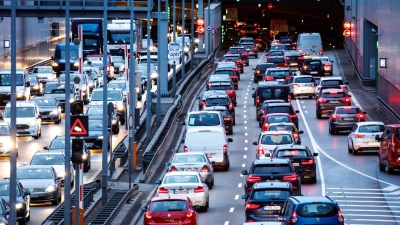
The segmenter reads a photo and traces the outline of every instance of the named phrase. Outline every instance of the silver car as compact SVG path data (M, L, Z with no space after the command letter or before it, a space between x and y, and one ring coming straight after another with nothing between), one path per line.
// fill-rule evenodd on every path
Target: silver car
M266 132L261 132L257 142L253 142L253 145L256 145L256 159L264 159L269 158L264 155L268 153L272 154L272 151L279 145L296 145L293 135L291 131L264 131Z
M212 165L216 163L214 161L210 162L210 161L204 153L200 152L190 152L186 153L176 153L174 157L171 162L166 163L169 172L188 171L192 171L199 172L202 178L207 179L211 181L208 185L209 189L212 189L214 182L214 170Z
M380 142L375 141L375 136L378 135L379 137L382 135L384 128L384 122L370 121L368 122L360 122L356 123L347 138L348 146L348 152L355 155L359 152L364 151L368 151L373 150L377 151L380 147Z
M52 68L52 66L35 66L32 71L32 75L33 74L37 75L40 80L43 84L54 81L56 78L56 74Z
M299 75L297 76L292 76L288 83L290 91L291 97L292 98L299 96L307 96L310 98L315 97L316 93L315 86L316 88L316 83L312 75Z

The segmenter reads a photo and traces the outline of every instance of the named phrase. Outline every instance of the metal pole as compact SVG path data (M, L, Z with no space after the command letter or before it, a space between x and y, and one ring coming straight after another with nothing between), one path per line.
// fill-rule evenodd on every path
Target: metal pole
M195 45L194 36L194 25L195 21L194 16L194 0L192 0L191 3L191 34L191 41L190 56L191 60L190 64L190 68L193 69L193 65L194 61L193 59L194 55L194 43Z
M148 0L147 11L147 39L147 78L146 87L147 87L146 98L146 143L149 144L151 140L151 90L151 82L152 84L150 73L150 34L151 36L150 27L150 10L152 2L151 0Z
M130 46L129 63L130 61L129 68L129 86L130 88L128 89L129 93L129 107L130 117L132 114L132 119L134 124L135 119L134 119L136 115L135 116L136 99L135 76L134 78L135 68L135 60L133 56L134 56L134 30L138 28L134 27L134 12L133 8L134 4L134 0L131 0L130 9ZM131 124L128 124L129 130L129 166L129 191L131 188L132 184L132 169L133 149L133 144L135 140L135 137L133 133L135 130L135 124L132 128ZM130 119L128 119L128 123L130 123Z
M11 93L10 97L11 105L11 111L10 115L11 119L11 133L12 147L10 151L10 196L10 224L16 224L16 194L17 196L16 189L17 181L16 170L16 165L17 161L16 156L16 111L16 66L16 39L17 41L16 32L16 11L17 1L11 1L11 12Z
M156 81L157 79L157 96L156 115L156 122L157 126L160 126L161 124L161 100L161 93L162 95L160 88L160 76L163 75L164 77L164 74L161 74L160 71L160 57L160 39L161 41L160 34L160 25L161 25L160 21L161 1L162 0L158 0L158 13L157 24L158 22L157 31L157 36L158 50L157 52L159 61L158 59L157 62L157 71L158 75Z
M185 53L184 49L185 45L185 0L182 0L182 33L182 60L181 71L182 77L181 75L181 80L184 80L185 76Z
M172 91L172 95L173 93L172 97L175 98L176 90L176 64L174 60L173 65L173 78Z
M75 217L74 219L75 225L79 225L79 213L80 203L79 199L80 193L80 165L82 164L75 164L75 200ZM68 185L66 182L64 186ZM78 137L77 139L79 139Z
M65 24L65 42L66 46L65 59L65 70L67 75L70 74L70 14L70 8L69 10L70 2L66 0ZM65 132L65 152L64 150L65 158L65 170L64 168L65 173L64 184L70 184L73 174L70 173L71 160L70 162L71 155L70 148L71 150L70 134L69 132ZM66 88L65 91L66 94L65 99L65 107L64 111L65 115L65 131L69 131L70 129L70 96L71 92L70 88ZM65 209L71 209L71 189L70 185L64 185L64 201ZM65 225L72 225L72 220L71 211L67 210L64 210L64 217ZM65 80L66 84L70 84L71 81L70 76L65 76Z
M210 37L211 33L207 32L207 40L208 46L206 46L208 50L207 49L208 53L207 55L211 54L211 48ZM210 0L208 0L208 17L207 24L208 22L208 26L209 28L211 24L210 9L210 4L211 6Z
M176 40L176 0L173 0L173 34L172 41L175 42Z
M108 158L108 138L104 137L108 137L108 123L104 123L107 125L103 126L103 130L102 151L102 205L104 206L107 202L108 170L107 166ZM103 80L107 82L107 51L107 0L104 0L103 3L103 56ZM103 121L108 121L108 117L107 96L107 83L104 83L103 88ZM119 123L119 121L116 122Z

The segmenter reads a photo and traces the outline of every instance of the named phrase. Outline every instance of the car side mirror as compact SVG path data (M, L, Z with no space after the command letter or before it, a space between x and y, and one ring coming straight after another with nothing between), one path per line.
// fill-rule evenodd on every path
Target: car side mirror
M349 82L345 82L346 85L349 85Z
M227 138L228 143L229 142L233 142L233 139L231 138Z
M172 165L170 164L172 163L168 162L164 164L168 167Z
M25 87L30 87L30 82L28 80L25 85Z
M180 121L180 125L185 125L185 121Z
M253 142L253 145L258 145L258 142Z
M161 184L161 180L157 180L156 179L155 184L160 185Z
M299 113L299 110L295 110L296 113Z
M240 174L244 175L248 175L248 171L246 170L244 170L240 172L242 173Z
M215 161L211 161L211 164L214 165L217 163Z
M147 207L141 207L141 209L143 212L147 211Z
M318 153L313 153L313 156L318 156Z
M197 100L201 100L200 95L199 97L198 95Z
M329 61L333 63L334 63L333 59L332 61Z
M43 149L48 150L49 150L49 147L48 146L44 146Z
M299 134L303 134L305 132L301 130L297 133Z
M376 135L375 138L376 141L381 142L382 140L382 138L378 135Z
M263 156L270 158L271 156L271 154L269 153L267 153Z
M247 200L249 196L247 195L242 195L241 198L246 200L246 198Z

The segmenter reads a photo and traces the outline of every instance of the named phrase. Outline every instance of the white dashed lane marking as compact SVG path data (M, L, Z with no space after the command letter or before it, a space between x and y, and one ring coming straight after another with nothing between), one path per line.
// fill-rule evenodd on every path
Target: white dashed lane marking
M248 143L248 140L245 140L245 143Z
M229 212L233 212L234 211L234 207L231 207L229 211Z
M243 149L246 151L249 149L246 147Z
M229 221L225 221L224 225L229 225Z
M242 167L245 167L245 164L242 164Z
M247 155L244 155L243 158L246 159L247 157Z
M247 121L244 121L244 123L247 123Z
M235 200L238 200L239 199L239 195L235 195Z
M247 129L247 127L244 127L244 129Z
M245 133L245 136L248 136L248 133Z
M238 186L238 188L241 188L242 187L242 183L239 183Z

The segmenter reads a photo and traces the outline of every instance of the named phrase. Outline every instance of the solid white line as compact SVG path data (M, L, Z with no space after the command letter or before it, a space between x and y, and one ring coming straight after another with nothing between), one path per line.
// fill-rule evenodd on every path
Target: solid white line
M371 217L377 216L380 217L386 217L399 218L400 216L388 215L376 215L360 214L344 214L344 216L359 216L366 217L364 216ZM369 221L368 219L364 221Z
M355 188L325 188L328 190L355 190L370 191L381 191L385 189L371 189Z
M238 186L238 188L241 188L242 187L242 183L239 183Z
M337 199L334 201L340 202L344 202L359 203L387 203L396 204L400 204L400 202L398 201L366 201L354 200L342 199L344 200ZM396 199L398 199L397 197Z
M366 221L381 222L400 222L399 220L381 220L367 219L352 219L350 220L362 221ZM348 225L352 225L354 224L350 224ZM359 225L358 223L357 225Z
M386 197L382 196L381 197L375 196L376 197L367 196L369 197L365 196L351 196L345 195L347 196L335 196L329 195L329 197L338 198L345 198L349 201L353 201L348 199L355 198L361 198L366 199L364 198L373 199L378 199L380 198L381 199Z
M229 211L229 212L233 212L234 211L234 207L231 207Z
M296 98L296 102L298 106L300 114L304 122L305 126L307 130L313 147L315 153L318 153L318 146L312 134L307 121L305 118L304 114L300 106L299 100L297 99ZM318 166L319 176L321 183L321 195L324 196L326 195L325 185L324 176L321 163L322 162L318 161L317 166Z
M242 167L245 167L245 164L242 164Z
M100 169L98 170L97 170L87 182L88 183L93 182L91 181L95 181L94 180L98 175L101 171L101 169Z
M239 195L235 195L235 200L238 200L239 199Z
M400 206L390 206L390 207L386 205L353 205L341 204L340 206L341 210L343 207L351 207L364 208L362 207L366 208L370 207L377 208L400 208Z
M339 194L343 193L344 194L358 194L362 195L360 194L375 195L382 195L383 193L381 192L330 192L332 193ZM399 192L388 192L390 193L385 193L387 195L399 195Z
M229 225L229 221L225 221L224 224L225 225Z
M396 213L400 212L400 211L384 210L370 210L354 209L342 209L341 207L341 211L350 211L365 212L381 212Z

